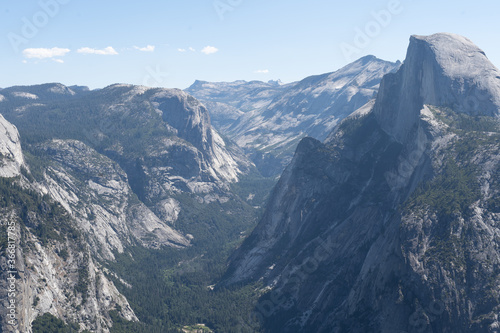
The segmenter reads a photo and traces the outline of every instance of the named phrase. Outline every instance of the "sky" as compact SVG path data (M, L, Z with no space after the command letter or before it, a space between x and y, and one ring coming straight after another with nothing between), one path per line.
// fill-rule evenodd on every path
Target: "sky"
M83 85L95 89L118 83L185 89L196 80L213 81L257 80L266 81L279 79L285 83L300 80L308 76L332 72L363 56L371 54L388 61L404 60L410 34L427 35L438 32L450 32L464 35L485 51L488 57L496 66L500 68L500 1L382 0L337 1L333 0L154 0L131 1L125 0L0 0L0 88L16 85L28 85L57 82L67 85Z

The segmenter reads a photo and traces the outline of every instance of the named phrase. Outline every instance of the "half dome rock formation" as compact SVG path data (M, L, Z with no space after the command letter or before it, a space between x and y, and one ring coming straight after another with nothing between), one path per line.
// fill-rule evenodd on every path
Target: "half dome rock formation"
M405 61L400 70L396 73L387 75L383 78L374 111L383 129L400 141L404 139L409 130L418 122L419 112L425 104L451 108L456 112L465 113L472 116L481 115L498 117L500 113L500 72L488 59L483 51L466 38L458 35L447 33L441 33L428 36L412 36Z
M500 328L500 172L499 84L498 71L488 60L482 51L464 37L450 34L437 34L426 37L411 37L407 58L398 72L384 76L376 103L370 102L340 123L323 143L308 137L301 141L292 160L275 188L263 217L258 226L232 257L223 285L233 285L261 281L264 286L253 316L270 332L495 332Z

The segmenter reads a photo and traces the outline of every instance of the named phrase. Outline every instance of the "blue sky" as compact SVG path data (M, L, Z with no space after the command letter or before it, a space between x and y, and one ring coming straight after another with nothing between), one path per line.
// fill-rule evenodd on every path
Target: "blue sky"
M372 54L382 59L394 61L404 59L410 34L428 35L437 32L453 32L466 36L483 49L494 64L500 67L500 19L500 5L499 1L373 0L348 1L316 0L303 1L287 0L155 0L130 1L104 0L2 0L0 10L0 87L56 82L68 85L86 85L92 88L100 88L116 82L185 89L196 80L219 81L280 79L284 82L296 81L309 76L333 71L367 54Z

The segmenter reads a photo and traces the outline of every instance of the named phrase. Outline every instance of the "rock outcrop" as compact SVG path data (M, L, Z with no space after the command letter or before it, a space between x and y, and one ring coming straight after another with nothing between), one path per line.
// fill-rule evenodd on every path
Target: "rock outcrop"
M24 158L22 153L19 135L16 127L7 121L5 119L1 114L0 116L0 177L14 177L19 175L21 171L21 167L24 166Z
M56 189L51 185L41 191L41 184L33 181L33 177L25 164L19 136L16 128L0 116L1 128L5 131L0 137L0 145L3 149L4 164L0 178L1 199L0 210L1 257L0 262L2 269L0 298L5 301L0 304L1 324L2 331L15 332L31 332L31 324L36 317L45 313L49 313L66 321L79 323L80 328L100 332L108 332L113 323L108 311L116 310L125 319L132 321L138 320L127 301L119 292L105 274L102 266L93 259L91 248L82 234L83 220L71 215L72 209L82 208L78 197L62 188L82 191L65 175L58 173L60 183ZM67 203L67 210L58 204L55 200ZM76 155L66 161L70 164L79 158ZM52 199L44 195L44 190L51 193ZM8 306L13 304L15 312L13 313Z
M44 174L45 178L41 185L42 192L49 194L66 208L79 223L80 228L87 235L87 239L97 258L114 259L113 251L122 253L125 248L137 242L145 247L178 246L189 246L189 241L159 218L135 196L129 185L127 176L117 163L98 153L80 141L70 140L53 140L40 146L41 154L53 161ZM173 210L168 212L170 214L174 214Z

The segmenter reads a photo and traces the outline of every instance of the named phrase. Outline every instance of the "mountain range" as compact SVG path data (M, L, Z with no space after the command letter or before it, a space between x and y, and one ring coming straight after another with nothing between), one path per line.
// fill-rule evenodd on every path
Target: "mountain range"
M300 81L283 85L275 81L266 83L257 81L238 81L231 83L216 83L197 81L186 91L206 104L218 130L245 150L263 176L271 177L279 175L290 162L298 142L306 135L323 141L339 121L343 119L375 97L381 80L385 74L396 71L401 64L384 61L372 56L366 56L334 72L308 77Z
M496 332L500 329L500 72L487 58L484 52L465 37L445 32L429 36L411 36L405 62L390 63L369 55L332 73L308 77L302 81L284 84L279 81L196 82L185 91L120 84L96 90L54 83L0 89L0 300L0 332L178 332ZM10 304L15 304L16 326L9 324Z

